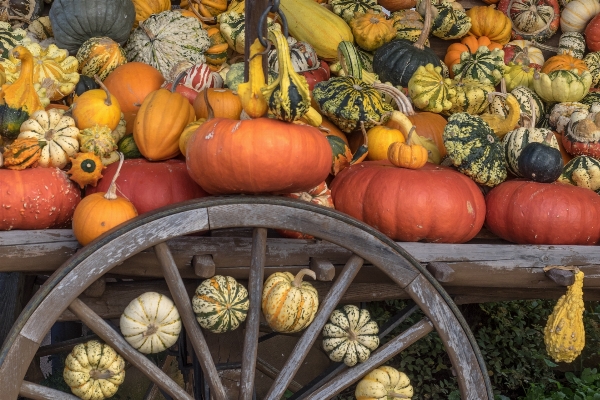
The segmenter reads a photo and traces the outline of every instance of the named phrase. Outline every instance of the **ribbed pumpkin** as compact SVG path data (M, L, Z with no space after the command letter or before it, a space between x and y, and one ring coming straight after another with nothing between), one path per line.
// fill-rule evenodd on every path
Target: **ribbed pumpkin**
M116 68L103 82L109 90L117 99L127 122L127 133L133 133L134 121L136 116L142 103L148 94L159 89L165 80L161 73L152 66L139 62L129 62Z
M84 246L114 227L137 216L137 211L131 202L123 197L117 196L116 192L117 190L116 181L119 175L119 168L112 180L107 193L100 192L87 196L78 204L73 215L73 234L80 244ZM121 153L119 165L122 165L123 157Z
M246 318L249 306L249 300L248 293L245 287L238 283L233 277L217 275L209 279L204 281L198 286L192 299L193 308L197 320L201 327L215 333L221 333L235 330Z
M220 118L214 118L202 124L188 142L186 160L190 176L210 194L255 193L291 193L310 189L325 180L331 168L332 152L326 137L316 127L286 123L266 118L260 118L242 121Z
M564 167L561 177L558 180L558 182L569 184L596 191L600 189L600 161L592 157L583 155L584 156L578 156L569 161Z
M76 57L79 63L79 70L81 74L91 77L98 76L100 80L104 80L111 72L121 65L125 64L127 61L125 52L120 45L110 38L106 37L95 37L89 39L82 44L77 53Z
M487 36L490 41L502 44L503 45L510 41L512 24L510 20L505 14L491 6L474 6L466 12L471 19L471 28L468 33L477 37Z
M578 70L568 71L570 70L556 70L547 74L534 72L533 86L535 91L545 102L572 102L581 100L587 94L592 83L592 76L587 70L580 74Z
M135 21L133 27L136 28L139 24L139 23L144 21L153 14L157 14L171 9L171 0L132 0L133 4L135 8Z
M124 161L118 179L119 194L129 199L140 215L170 204L207 196L208 194L189 177L185 163L176 159L159 162L151 162L139 158ZM105 192L109 189L110 183L118 167L118 163L112 163L103 173L104 177L95 188L89 188L85 191L87 195L98 192Z
M600 196L590 190L560 183L542 183L520 180L510 180L493 189L486 197L487 210L486 225L489 230L503 239L520 244L571 245L590 245L597 244L600 239Z
M563 32L583 32L588 24L600 11L600 2L593 0L572 0L566 5L562 11L560 19L560 27Z
M165 160L179 155L179 137L186 125L195 119L194 109L185 97L175 92L174 87L170 90L160 89L149 94L143 102L136 117L133 131L134 139L142 155L152 161Z
M557 0L501 0L498 5L498 9L507 15L512 22L512 39L522 39L543 42L553 36L558 29L560 22L560 12L559 5Z
M546 61L542 67L541 72L548 74L553 71L562 70L573 70L577 69L579 73L581 73L588 70L586 63L582 60L574 57L568 54L562 54L551 57Z
M356 306L352 305L346 305L333 311L329 319L323 329L323 348L328 354L330 359L335 362L343 362L348 366L353 366L360 362L366 361L370 355L379 345L379 329L377 323L371 319L370 312L366 309L360 309Z
M409 378L404 372L401 372L390 366L381 366L367 374L358 384L355 391L356 400L388 400L391 398L412 398L414 391Z
M154 292L146 292L131 301L124 311L120 318L120 330L127 342L131 344L135 349L145 354L159 353L167 349L176 343L182 326L179 313L173 301L164 295Z
M336 209L362 221L374 227L394 240L414 242L419 241L451 243L462 243L470 240L477 234L483 225L485 210L483 195L475 183L464 175L450 168L427 163L422 169L414 170L395 167L387 161L366 162L348 167L338 174L331 184L332 194ZM415 195L421 200L415 202ZM378 211L385 209L385 214ZM435 214L430 211L437 210ZM405 212L410 209L410 213Z
M488 83L486 84L474 79L466 79L462 81L452 80L451 90L447 90L449 94L447 99L452 105L450 109L447 109L442 112L445 116L458 113L466 113L476 115L483 113L490 104L488 98L489 94L494 92L494 86Z
M0 230L29 230L44 229L56 227L62 227L71 220L75 208L81 199L80 190L73 182L69 180L65 173L57 168L34 168L21 171L14 171L6 169L0 169L0 203L5 206L0 208ZM23 208L23 204L28 204L27 208Z
M265 318L270 327L276 332L289 333L299 332L307 327L313 320L316 314L319 304L318 293L314 287L309 283L302 280L305 275L309 275L316 280L316 275L313 270L303 269L295 276L288 272L276 272L269 276L264 284L262 299L262 310Z
M9 22L0 21L0 57L5 58L9 58L9 51L16 46L21 45L27 44L31 41L27 36L27 31L23 29L17 28L13 28Z
M125 360L109 345L93 340L85 343L76 345L68 355L65 360L65 367L63 373L63 378L73 393L82 399L98 400L102 400L110 398L116 393L120 385L124 382L125 376Z

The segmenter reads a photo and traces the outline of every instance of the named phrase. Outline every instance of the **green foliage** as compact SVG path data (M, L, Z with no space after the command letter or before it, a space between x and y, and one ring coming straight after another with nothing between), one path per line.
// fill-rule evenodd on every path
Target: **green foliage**
M596 369L585 368L579 377L569 371L565 375L566 383L562 383L557 381L552 381L553 387L550 387L545 390L541 385L536 384L532 384L525 397L520 398L520 400L600 400L600 374Z

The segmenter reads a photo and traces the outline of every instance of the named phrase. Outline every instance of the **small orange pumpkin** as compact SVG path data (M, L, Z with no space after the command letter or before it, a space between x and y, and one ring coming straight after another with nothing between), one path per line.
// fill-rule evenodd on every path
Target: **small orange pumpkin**
M477 37L471 34L466 36L461 39L460 43L454 43L449 46L443 62L447 65L451 77L455 77L451 68L460 61L460 57L462 53L468 51L472 54L476 53L479 47L486 46L490 51L496 49L501 49L504 47L499 43L493 42L486 36Z
M134 140L141 154L149 160L154 161L170 159L178 155L180 151L179 140L184 128L195 119L194 109L186 98L175 91L179 80L185 75L184 71L172 86L171 91L161 88L149 94L144 100L137 114L134 125L133 134Z
M116 183L124 158L123 154L119 153L120 161L118 169L111 182L111 185L106 193L99 192L86 196L77 206L73 215L72 226L74 235L80 244L84 246L114 227L137 216L138 214L133 204L125 198L116 195Z
M580 74L588 70L586 63L582 60L574 57L569 54L561 54L549 58L544 64L541 71L542 72L547 74L553 71L560 70L572 70L577 69Z
M220 88L208 88L207 90L208 100L213 110L214 116L216 118L239 119L243 108L240 97L235 92L230 89ZM201 91L195 98L193 105L197 119L204 118L208 118L209 113L206 103L205 97Z
M390 145L388 151L388 160L393 164L401 168L418 169L422 167L427 163L428 155L426 148L420 145L411 143L412 136L416 128L413 126L409 133L408 138L406 143L399 142L395 142Z
M121 109L117 98L111 94L106 86L99 80L97 76L94 76L96 82L100 85L101 89L88 90L74 100L72 107L72 114L77 126L80 130L91 128L97 125L103 125L108 126L111 130L115 130L119 123L121 114Z

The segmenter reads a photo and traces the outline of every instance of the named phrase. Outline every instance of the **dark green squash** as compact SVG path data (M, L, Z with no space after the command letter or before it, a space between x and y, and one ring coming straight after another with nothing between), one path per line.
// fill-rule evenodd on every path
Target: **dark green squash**
M430 31L432 16L432 6L430 2L427 2L426 7L427 11L425 17L424 27L418 40L414 43L412 41L404 39L396 39L385 44L376 50L373 59L373 70L379 77L382 82L390 82L395 86L401 86L406 87L410 79L419 66L424 66L428 64L441 67L441 59L428 47L424 47Z
M550 183L556 181L561 175L563 167L563 163L562 156L559 150L551 146L550 142L554 137L554 133L550 130L544 141L540 143L534 142L527 144L518 157L518 169L521 175L527 179L542 183Z
M134 140L133 135L125 135L118 143L118 151L123 153L125 159L143 158L143 157L138 148Z
M382 120L386 113L393 111L393 107L386 102L378 90L351 76L345 77L336 77L329 80L320 82L315 85L312 93L315 100L318 104L322 114L326 116L344 132L348 133L360 127L362 121L366 129L374 126Z
M589 106L591 106L595 103L600 103L600 91L597 91L593 92L589 92L580 102Z
M443 141L449 158L459 171L470 177L476 182L488 186L493 187L504 181L507 176L503 147L500 141L488 124L479 117L464 113L457 113L450 116L443 133Z
M582 155L574 158L565 165L558 181L563 183L586 188L596 191L600 190L600 161L590 156Z
M75 54L83 42L93 37L109 37L121 45L127 41L134 23L136 14L132 0L54 0L49 15L56 43L59 48L67 49L71 54Z

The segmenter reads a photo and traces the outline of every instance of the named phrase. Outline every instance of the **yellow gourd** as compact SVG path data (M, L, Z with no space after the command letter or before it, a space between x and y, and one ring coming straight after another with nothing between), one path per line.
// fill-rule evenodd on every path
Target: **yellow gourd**
M583 321L584 304L583 301L583 283L584 273L576 268L574 272L575 276L575 280L573 284L567 288L567 293L560 298L555 306L553 311L549 318L544 331L544 339L548 354L557 362L565 362L570 363L581 354L585 344L585 333Z
M516 98L516 97L511 94L505 94L497 92L488 93L488 102L492 103L494 96L498 96L505 97L505 104L508 110L506 117L496 114L486 113L479 115L492 129L497 136L501 138L509 132L515 129L519 121L521 113L520 104Z
M249 72L249 77L248 81L238 85L237 93L240 98L243 110L252 118L259 118L266 114L268 110L268 103L260 90L266 86L266 82L262 66L263 58L262 54L266 48L260 43L259 39L255 39L254 43L250 46L250 60L248 64Z

